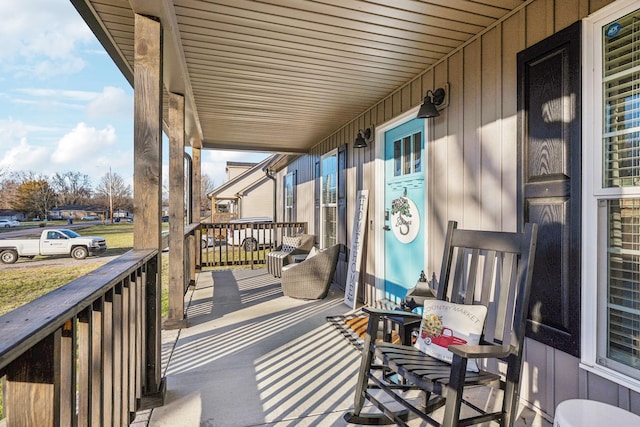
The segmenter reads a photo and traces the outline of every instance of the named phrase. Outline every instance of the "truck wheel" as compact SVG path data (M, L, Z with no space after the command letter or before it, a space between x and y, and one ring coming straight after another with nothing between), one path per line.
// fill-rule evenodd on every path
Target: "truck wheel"
M249 238L244 240L243 245L243 249L248 252L249 251L254 251L258 249L258 244L256 240L252 238Z
M11 264L15 263L18 259L18 253L14 250L5 250L1 252L0 253L0 259L2 263L7 264Z
M71 256L75 259L79 260L84 259L88 256L88 251L85 247L81 246L76 246L78 247L73 248L71 252Z

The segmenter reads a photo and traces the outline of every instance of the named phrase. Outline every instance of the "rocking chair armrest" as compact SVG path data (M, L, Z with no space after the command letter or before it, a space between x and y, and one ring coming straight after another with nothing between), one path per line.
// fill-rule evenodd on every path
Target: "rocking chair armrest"
M371 316L372 315L378 317L386 316L393 317L403 317L410 318L421 319L422 315L417 313L401 310L397 310L379 309L371 307L363 307L362 310L363 311Z
M453 345L448 347L448 350L454 354L464 358L500 358L508 356L511 352L511 346L507 345L496 345L489 344L485 345Z

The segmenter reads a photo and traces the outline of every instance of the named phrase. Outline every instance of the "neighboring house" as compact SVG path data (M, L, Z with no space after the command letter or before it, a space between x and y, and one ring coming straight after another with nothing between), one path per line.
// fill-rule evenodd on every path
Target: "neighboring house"
M270 178L268 168L276 156L271 156L261 162L257 163L227 162L227 181L206 196L211 200L213 222L220 220L224 222L230 219L254 217L269 217L275 219L274 210L274 179Z
M26 215L24 213L9 209L0 209L0 220L10 220L27 221L28 219Z
M538 247L525 352L522 398L549 415L561 400L578 397L604 401L640 414L640 259L637 255L640 232L640 154L637 134L640 78L640 56L629 40L640 40L640 3L626 0L597 2L571 1L531 1L366 111L317 144L309 154L277 169L277 217L307 221L324 248L336 243L351 245L357 191L369 189L367 228L358 298L368 304L385 297L399 302L423 271L438 274L447 220L457 220L462 228L519 231L527 221L539 223ZM416 119L421 95L438 87L447 91L438 118ZM366 147L356 148L354 142L360 129L372 131ZM342 255L336 279L343 288L346 280L346 250ZM393 211L400 204L406 205L410 218Z
M108 218L109 214L108 210L103 208L89 205L68 205L54 208L49 211L49 219L54 220L78 220L87 216L94 216L96 215L103 219Z

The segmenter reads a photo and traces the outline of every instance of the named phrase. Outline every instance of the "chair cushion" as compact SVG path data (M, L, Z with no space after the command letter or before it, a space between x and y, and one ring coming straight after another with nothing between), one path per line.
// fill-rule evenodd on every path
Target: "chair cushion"
M426 354L443 361L451 363L453 355L448 349L448 345L478 345L483 331L487 308L482 305L472 305L458 304L437 300L425 300L424 309L419 335L414 346ZM467 366L467 371L478 372L479 370L475 359L469 359Z
M297 248L301 245L301 238L297 237L283 236L282 245L281 251L290 252Z
M309 259L316 255L319 252L317 248L315 247L316 246L312 247L306 258L307 259Z

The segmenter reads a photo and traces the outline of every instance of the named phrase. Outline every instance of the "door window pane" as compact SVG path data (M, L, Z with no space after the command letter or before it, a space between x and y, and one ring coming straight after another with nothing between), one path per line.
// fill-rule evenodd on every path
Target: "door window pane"
M393 142L394 157L394 168L393 170L394 176L399 176L422 172L422 136L421 131L398 140Z

